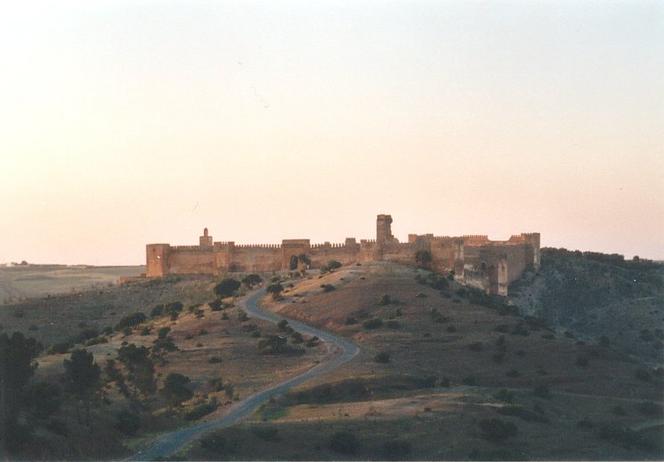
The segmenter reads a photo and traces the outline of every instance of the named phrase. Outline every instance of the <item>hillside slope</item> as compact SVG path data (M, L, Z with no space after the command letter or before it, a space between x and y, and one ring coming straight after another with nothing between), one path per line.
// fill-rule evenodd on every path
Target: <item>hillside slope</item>
M266 406L247 424L215 433L185 454L188 459L362 460L391 458L454 460L487 458L494 459L637 459L662 458L662 449L652 439L630 429L636 425L644 431L661 416L661 378L611 346L589 345L555 332L537 320L518 317L513 309L426 272L385 262L344 267L330 274L312 275L290 282L279 300L264 299L264 306L281 314L342 335L359 345L362 351L354 360L330 374L306 384ZM339 443L334 437L350 439Z
M664 265L647 262L624 261L618 256L593 253L570 252L563 249L543 249L541 270L537 273L530 272L510 288L511 299L523 312L543 319L551 325L563 330L568 330L586 341L609 342L622 351L639 357L653 364L662 364L664 332Z

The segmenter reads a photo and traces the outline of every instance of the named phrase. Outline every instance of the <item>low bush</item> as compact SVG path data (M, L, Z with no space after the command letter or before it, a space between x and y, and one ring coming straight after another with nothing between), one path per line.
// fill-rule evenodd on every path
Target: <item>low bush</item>
M387 327L391 329L397 329L401 328L401 324L399 321L393 320L389 320L385 323L386 327Z
M218 407L218 403L216 399L212 399L210 402L197 405L191 410L184 414L184 419L190 421L197 420L215 411Z

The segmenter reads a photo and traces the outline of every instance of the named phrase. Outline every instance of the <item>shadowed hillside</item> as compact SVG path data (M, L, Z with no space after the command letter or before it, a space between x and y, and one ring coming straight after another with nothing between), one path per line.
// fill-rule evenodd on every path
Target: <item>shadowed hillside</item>
M664 336L662 329L664 322L664 265L649 261L637 260L626 261L619 255L609 255L591 252L568 251L564 249L542 249L541 270L537 274L530 272L510 288L511 299L523 312L543 319L548 323L563 330L569 330L585 340L611 344L625 352L639 356L652 362L661 362Z

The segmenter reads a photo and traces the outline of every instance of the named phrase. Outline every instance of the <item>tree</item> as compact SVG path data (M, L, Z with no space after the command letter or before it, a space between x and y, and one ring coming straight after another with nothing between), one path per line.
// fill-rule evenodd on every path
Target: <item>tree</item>
M135 344L131 344L121 347L118 351L118 359L126 366L129 371L128 379L134 384L136 389L145 395L149 395L155 392L156 386L154 375L154 366L153 362L149 356L149 349L143 346L137 348Z
M101 372L99 366L95 363L93 354L84 349L76 349L71 354L70 359L64 359L66 389L80 400L85 403L86 409L86 418L88 427L90 423L90 403L99 385Z
M267 292L270 293L275 300L279 298L281 293L284 289L282 285L281 284L277 282L278 283L273 283L268 286L267 288Z
M37 366L34 361L41 348L38 342L31 338L26 338L23 334L16 332L11 337L6 334L0 335L0 434L1 442L0 453L4 453L3 449L11 442L9 435L10 429L15 427L17 417L20 410L21 396L24 392L24 388L34 373Z
M122 410L116 415L116 419L115 428L124 434L131 436L136 434L141 425L141 419L139 415L135 413L128 410Z
M188 377L178 373L170 373L167 377L164 383L164 387L162 388L161 392L171 406L175 406L189 399L193 396L193 392L186 386L191 382Z
M309 267L311 264L311 260L305 253L298 255L298 260L307 267Z
M242 283L250 289L261 283L262 283L262 278L257 274L249 274L242 279Z
M39 418L44 418L48 417L57 411L60 407L62 403L62 389L56 384L40 381L29 386L26 395L26 405L30 410L33 415Z
M431 252L427 250L418 250L415 256L416 262L419 267L427 269L431 267L432 257Z
M289 263L289 270L296 270L298 265L298 258L296 255L292 255L290 258Z
M236 291L240 288L241 284L240 282L232 278L224 279L214 287L214 291L216 295L222 298L229 297L235 294Z

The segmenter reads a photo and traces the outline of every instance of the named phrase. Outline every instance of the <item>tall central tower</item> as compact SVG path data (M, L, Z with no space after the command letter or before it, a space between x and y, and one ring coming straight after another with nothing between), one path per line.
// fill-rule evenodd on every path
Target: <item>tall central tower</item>
M381 214L377 216L377 222L376 241L379 246L393 241L394 239L391 230L392 216L388 215Z

